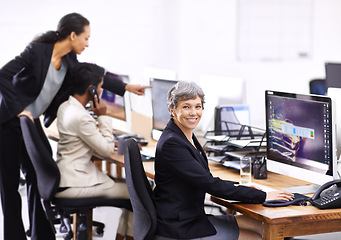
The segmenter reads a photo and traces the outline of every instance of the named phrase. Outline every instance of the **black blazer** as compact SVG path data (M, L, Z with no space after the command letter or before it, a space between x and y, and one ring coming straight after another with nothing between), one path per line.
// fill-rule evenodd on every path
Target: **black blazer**
M21 112L31 103L37 98L43 86L51 59L54 44L32 43L18 56L1 68L0 73L0 129L2 124L16 117ZM66 60L68 66L68 70L60 90L57 94L44 114L44 122L47 127L51 124L56 117L56 113L58 108L61 103L68 99L68 96L72 94L71 90L72 86L71 76L72 70L76 63L78 62L76 54L72 51L63 57L63 60ZM104 80L103 88L120 95L124 94L126 84L114 78L110 78L106 76Z
M206 193L226 199L237 200L248 203L262 203L266 197L266 193L259 190L243 186L235 186L233 181L226 181L216 177L213 177L209 170L208 161L203 149L194 134L193 139L196 148L192 146L178 126L170 119L157 144L155 163L155 178L156 186L153 193L158 221L157 230L157 235L173 238L189 239L213 235L217 232L204 212L204 201Z

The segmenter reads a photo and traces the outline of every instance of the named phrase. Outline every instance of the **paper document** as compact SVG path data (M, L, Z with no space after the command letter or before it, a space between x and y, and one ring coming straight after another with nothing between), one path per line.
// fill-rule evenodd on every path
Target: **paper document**
M224 150L227 146L228 145L210 145L206 147L208 148L206 149L213 151L220 151Z
M244 147L256 147L260 145L261 139L243 139L239 140L231 140L227 142L230 144L239 147L243 148ZM266 145L266 140L263 140L261 146L265 147Z
M141 155L148 156L146 157L151 157L155 158L155 149L144 147L143 147L141 151L140 150Z
M226 167L233 168L239 170L240 168L240 162L239 160L237 161L225 161L222 165Z
M229 138L229 136L225 135L217 135L213 136L205 136L206 139L216 141L227 141Z
M226 157L224 156L209 156L208 159L215 162L220 162Z

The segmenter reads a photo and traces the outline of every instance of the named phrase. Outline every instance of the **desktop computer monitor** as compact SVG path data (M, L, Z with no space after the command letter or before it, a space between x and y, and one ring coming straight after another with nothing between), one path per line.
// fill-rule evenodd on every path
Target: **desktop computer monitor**
M173 80L157 79L151 78L150 81L152 96L152 134L151 132L153 140L158 140L163 130L170 119L170 113L167 107L167 95L170 88L174 86L177 82L178 81Z
M327 91L327 96L331 98L332 99L333 107L333 113L335 121L334 122L335 129L336 135L336 159L340 161L341 153L341 88L328 88ZM338 175L336 177L341 178L339 169L341 166L340 164L336 170Z
M336 88L341 88L341 63L327 63L325 64L326 80L326 88L331 88L329 87Z
M129 94L125 93L123 97L119 95L113 93L107 90L103 89L101 97L102 101L103 99L107 104L107 112L108 116L112 117L113 130L114 129L124 132L130 132L131 116L131 111ZM129 76L125 75L117 75L109 72L105 73L109 76L114 76L112 77L118 78L119 77L123 82L128 83L129 81Z
M315 192L319 186L336 178L335 165L336 161L335 146L335 129L333 125L332 99L328 97L315 95L308 95L271 91L266 91L265 95L266 101L266 123L267 145L267 160L268 170L313 183L312 185L302 186L292 189L287 189L293 192L306 193Z

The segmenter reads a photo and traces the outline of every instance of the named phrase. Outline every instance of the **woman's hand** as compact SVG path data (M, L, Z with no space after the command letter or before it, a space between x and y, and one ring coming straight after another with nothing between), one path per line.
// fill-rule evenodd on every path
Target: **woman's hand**
M132 93L139 95L144 95L145 91L145 89L150 88L152 87L150 86L143 86L139 84L128 84L127 86L126 84L125 90L126 90Z
M30 111L25 110L23 111L16 116L19 118L20 118L20 117L25 115L26 116L30 118L33 123L34 121L33 117Z
M266 200L264 201L273 200L277 200L290 201L294 199L291 197L295 196L290 192L286 191L281 190L283 191L275 191L267 192L266 195Z
M91 108L94 113L98 116L105 115L107 114L107 106L105 102L100 100L96 94L95 97L96 106L95 108L92 101L91 104Z

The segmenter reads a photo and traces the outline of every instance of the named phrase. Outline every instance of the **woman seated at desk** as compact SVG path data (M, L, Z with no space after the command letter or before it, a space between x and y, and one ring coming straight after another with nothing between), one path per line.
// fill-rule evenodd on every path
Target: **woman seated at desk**
M186 82L179 82L168 91L167 102L168 108L171 114L171 118L159 139L156 150L155 167L155 179L156 187L153 194L157 216L157 240L180 239L262 239L262 223L243 215L233 216L234 215L211 216L206 215L204 209L204 202L206 193L229 200L236 200L247 203L261 203L267 200L277 199L282 200L291 200L292 194L285 191L264 192L255 188L237 185L233 182L214 177L210 172L206 155L202 147L193 133L193 131L198 124L202 115L204 99L204 94L201 88L194 83Z
M60 137L58 144L57 160L57 164L61 174L60 186L60 191L56 195L57 197L74 198L97 197L105 197L113 199L122 198L129 199L126 183L114 181L107 175L97 169L91 159L95 151L105 157L110 157L114 152L115 146L110 117L106 116L107 109L105 103L99 99L102 89L104 69L96 65L87 63L79 63L73 70L74 95L69 97L69 99L60 106L57 113L57 125ZM133 239L133 213L123 208L117 232L116 239ZM91 108L98 117L98 127L94 118L86 111L85 106L91 100L96 102L95 105L92 101ZM97 96L92 99L89 88L96 85Z

